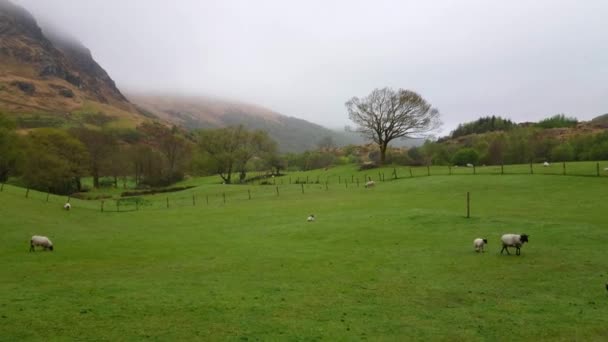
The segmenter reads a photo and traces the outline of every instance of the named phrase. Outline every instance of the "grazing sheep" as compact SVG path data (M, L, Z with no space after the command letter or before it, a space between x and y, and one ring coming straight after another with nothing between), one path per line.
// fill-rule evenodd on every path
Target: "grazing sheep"
M35 251L35 246L39 246L43 247L44 250L48 250L52 251L54 250L53 245L51 241L48 237L44 236L41 236L33 235L30 241L30 252Z
M550 165L550 163L546 161L543 163L544 168L545 167L551 166Z
M375 186L375 182L373 180L369 180L371 181L366 182L365 187L366 188L370 187L374 187Z
M474 165L470 163L467 163L466 166L469 167L474 167Z
M503 247L501 251L501 255L505 249L510 256L508 247L516 247L516 255L520 256L520 249L522 245L528 241L528 235L524 234L504 234L501 238L502 243Z
M68 203L65 203L63 207L64 209L69 211L71 209L71 205L68 201Z
M478 252L485 252L484 250L484 246L488 243L487 239L482 238L478 238L474 240L474 247L477 253Z
M309 217L308 215L307 221L309 222L311 222L315 221L315 217L312 213Z

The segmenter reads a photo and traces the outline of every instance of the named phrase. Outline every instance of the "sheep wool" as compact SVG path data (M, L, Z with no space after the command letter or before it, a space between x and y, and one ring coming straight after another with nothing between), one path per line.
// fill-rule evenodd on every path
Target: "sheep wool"
M47 250L53 251L53 244L49 238L45 236L43 236L33 235L30 241L30 252L35 251L35 247L39 246L44 248L42 249Z
M474 247L476 252L484 252L484 248L487 243L487 239L479 238L478 238L474 240Z
M508 247L516 247L516 255L520 256L520 249L522 245L528 241L528 235L524 234L504 234L501 238L502 243L503 247L501 251L501 255L505 249L508 255L509 253Z

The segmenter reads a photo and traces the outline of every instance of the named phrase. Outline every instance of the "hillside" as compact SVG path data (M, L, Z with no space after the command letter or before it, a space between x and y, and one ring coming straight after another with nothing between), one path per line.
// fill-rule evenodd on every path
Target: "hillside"
M6 0L0 0L0 110L17 116L23 129L41 126L64 126L85 121L88 115L98 115L102 113L118 124L132 126L145 119L134 106L124 97L108 74L93 58L89 50L74 39L63 37L40 27L33 16L26 10Z
M129 94L129 99L145 112L188 129L213 128L242 124L251 129L260 129L268 132L270 136L278 142L282 151L287 152L299 152L315 148L317 143L324 137L331 136L337 145L342 145L362 143L362 139L355 135L334 131L308 121L283 115L268 109L255 105L207 97L154 96Z

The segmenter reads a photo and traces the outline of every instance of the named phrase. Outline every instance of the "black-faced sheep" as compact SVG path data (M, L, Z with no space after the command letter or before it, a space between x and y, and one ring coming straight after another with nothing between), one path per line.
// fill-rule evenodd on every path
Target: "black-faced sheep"
M488 243L487 239L482 238L478 238L474 240L474 247L476 252L484 252L484 248L487 243Z
M516 247L516 255L520 256L520 249L522 245L528 241L528 235L524 234L504 234L501 238L502 243L503 247L501 251L501 255L506 249L508 255L509 253L508 247Z
M35 251L35 247L39 246L44 248L44 250L47 250L54 251L53 244L49 238L45 236L41 236L33 235L30 241L30 252Z
M71 209L71 205L68 201L68 203L65 203L63 207L64 209L69 211Z
M312 213L309 217L308 215L307 221L309 222L311 222L315 221L315 217Z

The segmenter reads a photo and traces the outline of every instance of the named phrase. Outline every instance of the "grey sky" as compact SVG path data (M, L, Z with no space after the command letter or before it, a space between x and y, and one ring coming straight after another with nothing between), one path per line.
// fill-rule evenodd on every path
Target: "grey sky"
M373 88L386 86L416 90L442 112L445 133L458 123L493 114L506 116L518 121L535 120L561 112L586 120L608 111L608 0L571 1L561 0L359 1L225 1L173 0L13 0L29 10L39 19L70 33L90 49L97 60L111 75L123 91L200 94L215 95L258 104L288 115L298 117L330 127L340 127L350 123L343 103L352 96L366 96Z

